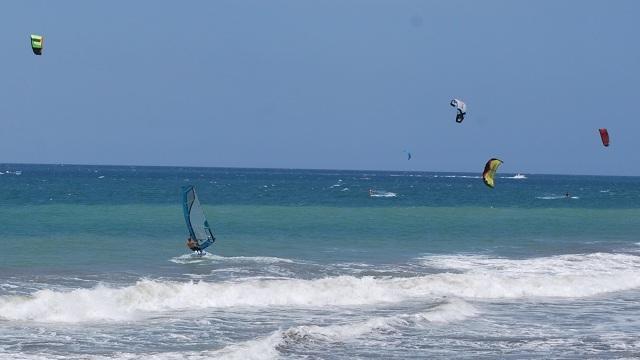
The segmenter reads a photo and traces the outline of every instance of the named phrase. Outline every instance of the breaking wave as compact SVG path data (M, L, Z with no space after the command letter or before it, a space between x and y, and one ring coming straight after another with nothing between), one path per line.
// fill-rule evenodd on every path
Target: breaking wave
M458 297L474 300L502 298L553 297L569 298L590 296L640 287L640 257L635 255L597 253L585 255L567 255L521 260L515 260L474 256L433 256L420 259L423 265L442 272L422 276L408 277L337 276L310 280L290 278L281 279L265 278L253 278L224 282L180 282L143 279L130 286L117 288L101 285L93 288L68 291L40 290L26 296L0 296L0 319L71 323L91 321L128 321L143 317L150 312L161 312L190 309L244 307L264 308L269 307L312 307L321 308L399 303L403 301Z

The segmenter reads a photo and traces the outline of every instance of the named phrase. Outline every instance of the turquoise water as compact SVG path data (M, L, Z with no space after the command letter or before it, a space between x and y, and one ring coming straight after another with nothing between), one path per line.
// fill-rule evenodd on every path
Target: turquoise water
M310 358L413 358L634 357L640 353L637 297L640 293L640 178L537 175L519 179L510 174L500 174L495 189L486 188L477 174L406 172L37 165L0 165L0 339L0 358L49 359L54 358L91 359ZM194 184L218 239L206 257L192 257L184 245L187 234L182 218L179 188L185 184Z

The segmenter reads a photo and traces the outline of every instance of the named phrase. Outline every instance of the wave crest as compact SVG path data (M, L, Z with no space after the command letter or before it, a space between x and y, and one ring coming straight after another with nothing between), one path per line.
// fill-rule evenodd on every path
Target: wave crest
M586 255L568 255L522 260L500 259L476 256L436 256L421 259L424 265L444 272L420 276L408 277L337 276L311 280L297 279L252 278L225 282L183 282L152 280L141 280L131 286L115 288L102 285L89 289L78 289L66 292L49 290L38 291L29 296L0 296L0 319L53 322L114 321L134 320L148 312L161 312L192 309L241 307L314 307L318 308L388 304L411 300L426 300L447 297L474 299L542 297L583 297L640 287L640 257L629 254L611 254L597 253Z

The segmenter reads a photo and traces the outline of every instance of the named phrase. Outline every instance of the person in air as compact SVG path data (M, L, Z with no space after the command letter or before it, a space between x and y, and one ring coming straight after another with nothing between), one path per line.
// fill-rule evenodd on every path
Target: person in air
M198 253L198 254L202 254L202 250L203 251L200 247L198 242L189 236L186 243L186 246L191 250Z
M465 114L466 116L466 105L461 101L456 99L452 99L454 100L451 100L450 105L456 108L457 112L455 121L460 124L464 119Z

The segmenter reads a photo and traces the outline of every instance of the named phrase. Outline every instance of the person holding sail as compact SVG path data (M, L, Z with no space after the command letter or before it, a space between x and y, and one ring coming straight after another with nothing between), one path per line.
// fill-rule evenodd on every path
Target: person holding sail
M216 239L206 218L196 194L194 186L191 185L182 187L183 213L187 227L188 235L186 246L198 255L204 255L205 251L204 250L214 243Z
M198 241L194 240L191 236L189 236L186 243L186 246L191 250L198 253L198 254L202 254L202 250L199 245Z

